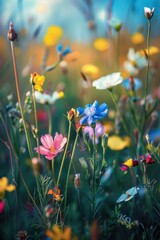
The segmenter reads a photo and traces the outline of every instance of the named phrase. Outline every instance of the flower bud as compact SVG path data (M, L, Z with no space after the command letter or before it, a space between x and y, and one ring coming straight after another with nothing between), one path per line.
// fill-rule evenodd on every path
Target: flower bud
M43 167L43 163L41 162L42 161L35 157L33 158L32 159L32 163L33 171L34 169L35 173L40 174L42 173Z
M15 32L13 28L13 24L14 23L10 22L9 30L7 36L9 40L9 41L13 41L17 40L17 36L18 37L16 32Z
M145 17L149 20L153 17L154 12L154 8L151 9L147 7L144 7L144 13Z
M79 174L75 174L74 183L75 188L78 190L79 190L81 185L80 174L78 173Z
M76 116L77 118L77 114L78 115L76 110L73 108L68 112L67 116L68 120L73 120Z

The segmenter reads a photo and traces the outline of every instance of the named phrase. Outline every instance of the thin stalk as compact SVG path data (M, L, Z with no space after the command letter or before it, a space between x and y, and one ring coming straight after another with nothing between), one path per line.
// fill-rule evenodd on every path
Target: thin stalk
M148 62L147 67L146 74L145 89L145 116L146 114L146 100L148 92L149 78L149 70L150 56L150 38L151 26L151 22L152 21L148 20L148 25L147 40L147 48L148 52L147 57Z
M56 180L54 168L54 157L52 160L52 175L54 180L54 184L56 187Z
M95 127L93 128L94 132L93 145L93 176L92 183L93 181L92 196L92 220L94 216L95 204L95 200L96 184L96 141L95 137L96 139L95 132Z
M17 67L15 54L14 50L14 46L12 41L10 41L11 45L11 49L13 64L15 79L16 89L18 101L20 109L20 111L23 122L26 138L26 139L29 153L31 160L33 156L32 151L29 135L26 124L23 112L21 100L20 94L20 90L18 76Z
M60 178L61 176L62 170L64 163L64 162L66 155L69 143L70 139L71 129L72 123L69 119L69 126L68 131L67 142L63 156L60 168L58 176L57 185L58 188L59 184Z
M68 188L69 178L71 167L73 160L74 155L77 143L77 142L79 135L79 130L77 130L77 132L73 148L70 161L67 174L66 187L65 192L65 196L64 209L66 209L67 198Z
M119 71L119 47L120 35L119 31L117 31L117 35L116 44L116 59L117 67L117 71Z
M122 124L124 129L125 129L125 131L129 136L130 134L128 132L127 127L124 121L123 120L120 112L117 104L114 96L112 92L109 90L110 95L115 106L117 111Z
M3 119L0 113L0 117L2 121L2 123L4 127L7 137L9 144L14 156L17 167L21 178L25 188L27 192L35 207L37 211L43 220L45 224L45 220L35 201L31 194L25 181L21 170L18 162L18 158L16 152L15 154L14 148L12 144L12 142L8 133L7 128Z
M48 130L50 135L52 135L52 115L51 110L49 106L49 104L47 104L48 116L48 127L49 125Z

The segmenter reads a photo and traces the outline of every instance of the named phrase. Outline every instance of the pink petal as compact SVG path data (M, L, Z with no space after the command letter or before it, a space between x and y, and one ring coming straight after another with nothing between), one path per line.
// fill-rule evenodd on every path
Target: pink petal
M0 201L0 215L3 211L5 206L5 202L4 201Z
M123 165L119 168L123 171L127 171L129 167L125 165Z
M46 135L42 136L40 140L41 140L41 142L45 148L50 149L51 147L52 145L53 147L53 142L54 144L52 136L49 134L44 134Z
M54 142L53 147L54 145L55 150L59 150L61 148L61 144L63 140L63 138L62 134L60 134L56 133L54 138Z
M64 137L61 143L61 145L60 149L62 149L66 143L67 142L67 138L65 137Z
M45 155L49 154L51 152L49 150L42 146L40 146L39 149L40 154ZM37 147L33 149L36 150L34 151L38 152L38 148Z
M51 160L56 156L52 154L49 154L45 156L46 159Z

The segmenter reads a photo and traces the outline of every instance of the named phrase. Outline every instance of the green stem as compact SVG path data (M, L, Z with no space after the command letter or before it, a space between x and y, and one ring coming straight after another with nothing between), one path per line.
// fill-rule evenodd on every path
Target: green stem
M96 141L95 136L96 138L95 133L95 127L93 128L94 132L93 145L93 176L92 183L93 181L92 196L92 207L93 205L92 212L92 219L93 219L95 207L95 200L96 184L96 143L95 139Z
M69 178L71 167L73 160L74 155L77 143L77 142L79 135L79 130L77 130L77 132L73 148L70 161L68 169L66 182L65 195L64 210L66 209L67 199L68 188Z
M52 117L51 110L48 104L47 106L48 114L48 118L49 130L48 130L50 135L52 135Z
M14 49L14 45L12 41L10 42L11 44L11 48L12 56L13 64L15 79L15 81L17 96L20 109L21 116L23 121L24 129L26 137L27 144L30 157L32 159L33 157L31 145L29 135L27 128L26 122L24 117L22 105L21 100L20 94L20 90L18 76L17 67L15 54Z
M63 166L64 165L64 161L66 156L67 151L70 139L71 129L72 123L69 119L69 126L68 131L67 142L63 156L60 168L58 176L57 184L57 188L58 187L61 175Z
M148 92L149 78L149 69L150 55L150 38L151 26L151 22L152 21L148 20L148 25L147 40L147 48L148 52L147 57L148 62L147 67L146 74L145 89L145 116L146 114L146 100Z
M126 133L126 134L130 135L128 132L127 127L124 121L123 120L120 112L117 104L114 96L111 90L109 90L110 95L112 99L117 111L122 124L124 129Z
M54 157L52 160L52 175L54 180L54 184L56 187L56 180L54 168Z
M119 71L119 40L120 36L119 31L117 31L117 35L116 44L116 59L117 67L117 71Z

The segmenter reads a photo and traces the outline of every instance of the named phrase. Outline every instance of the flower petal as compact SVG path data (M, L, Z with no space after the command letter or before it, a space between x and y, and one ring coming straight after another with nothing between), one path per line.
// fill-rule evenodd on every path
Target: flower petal
M42 136L40 140L41 140L41 142L45 148L50 149L51 147L52 145L53 147L54 140L53 142L53 137L49 134L44 134L46 135Z

